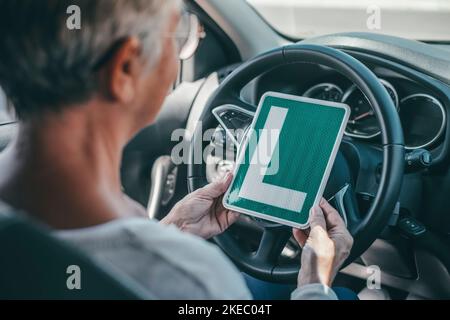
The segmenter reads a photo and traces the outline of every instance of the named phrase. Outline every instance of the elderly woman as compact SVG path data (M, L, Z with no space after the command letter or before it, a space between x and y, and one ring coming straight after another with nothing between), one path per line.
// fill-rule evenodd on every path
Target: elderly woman
M58 236L73 243L85 251L125 272L147 288L153 296L163 299L250 299L251 295L241 274L220 251L204 240L225 231L239 216L216 205L230 184L231 176L197 191L181 201L161 223L146 219L146 210L122 193L119 169L123 147L138 131L155 121L166 96L177 75L178 55L183 46L180 35L184 33L180 18L180 3L175 0L19 0L1 0L0 5L0 83L13 105L20 124L18 136L0 158L0 198L10 206L23 211L53 228ZM351 248L352 240L336 211L324 202L313 213L310 233L295 231L294 235L304 248L298 286L292 295L293 299L317 298L332 299L337 297L329 287ZM77 4L82 12L81 29L70 30L67 24L67 7Z

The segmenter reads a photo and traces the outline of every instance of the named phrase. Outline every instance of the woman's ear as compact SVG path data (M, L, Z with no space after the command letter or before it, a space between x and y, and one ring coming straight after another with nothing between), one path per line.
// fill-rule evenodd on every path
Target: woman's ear
M141 47L139 39L135 37L130 37L120 43L105 66L104 71L105 73L103 78L104 80L105 88L111 98L121 104L130 104L135 100L138 89L138 83L140 76L140 72L143 70L142 65L142 60L140 59Z

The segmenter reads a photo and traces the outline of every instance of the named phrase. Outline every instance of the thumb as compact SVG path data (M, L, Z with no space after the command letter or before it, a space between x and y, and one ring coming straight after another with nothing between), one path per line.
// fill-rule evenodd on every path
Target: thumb
M319 227L326 231L327 230L326 226L326 222L322 209L319 207L314 207L311 209L310 216L310 226L311 230L318 226Z
M295 229L293 229L293 234L295 239L298 243L302 249L304 247L307 241L309 234L308 234L309 232L305 230Z
M205 196L213 198L217 198L223 195L227 190L231 183L233 178L233 174L231 173L227 173L223 178L212 183L200 189L201 194Z

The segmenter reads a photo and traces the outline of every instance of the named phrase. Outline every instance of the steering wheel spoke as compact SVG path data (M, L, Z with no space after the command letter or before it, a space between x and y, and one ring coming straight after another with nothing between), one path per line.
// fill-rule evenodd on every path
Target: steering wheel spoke
M282 226L276 226L272 227L266 227L262 236L258 249L253 257L256 260L267 263L274 264L276 263L292 234L290 228Z
M246 111L247 112L252 115L252 117L255 115L257 107L252 104L245 101L240 98L233 95L230 96L225 99L224 100L224 105L229 105L234 106Z
M233 103L225 104L217 107L212 110L213 115L225 131L227 136L233 143L236 147L240 146L245 136L246 132L249 128L252 122L255 115L255 108L249 104L240 100L238 104L233 98Z
M346 184L343 188L336 193L329 201L332 206L338 211L345 223L349 231L350 231L353 235L361 221L361 217L359 211L357 200L351 184Z

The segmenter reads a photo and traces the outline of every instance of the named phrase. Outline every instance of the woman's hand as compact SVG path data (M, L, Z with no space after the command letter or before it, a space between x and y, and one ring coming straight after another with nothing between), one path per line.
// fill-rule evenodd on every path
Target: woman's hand
M303 249L301 261L301 268L298 279L298 286L302 286L314 283L321 283L330 287L338 272L349 255L353 244L353 239L337 211L325 200L322 200L319 207L315 207L311 211L310 228L309 232L302 230L294 230L294 236Z
M181 230L196 235L205 239L208 239L222 233L230 227L238 218L239 214L224 208L222 204L222 199L231 182L233 177L230 172L221 180L213 183L195 191L187 196L176 205L168 215L160 222L167 225L171 224L175 225Z

